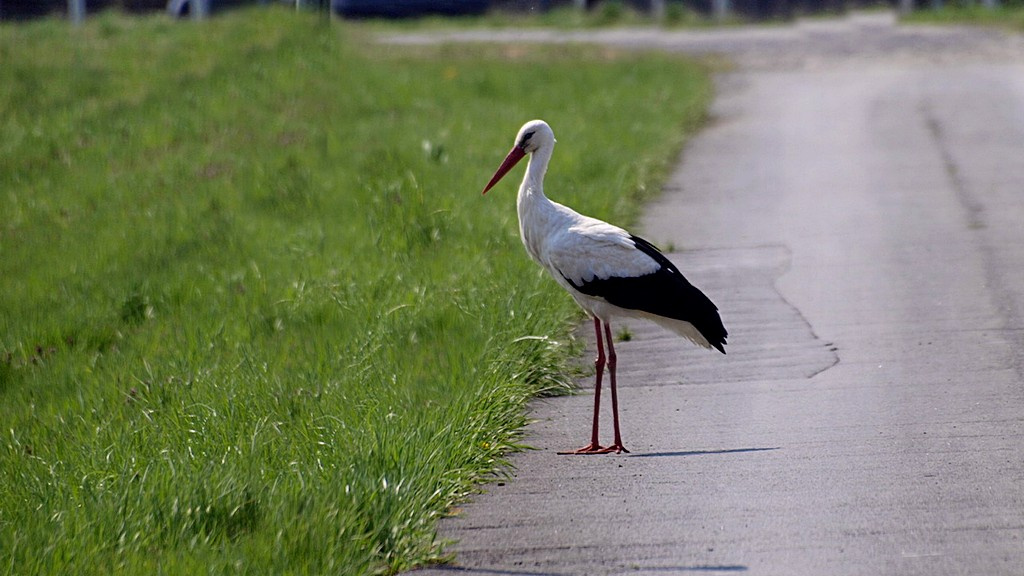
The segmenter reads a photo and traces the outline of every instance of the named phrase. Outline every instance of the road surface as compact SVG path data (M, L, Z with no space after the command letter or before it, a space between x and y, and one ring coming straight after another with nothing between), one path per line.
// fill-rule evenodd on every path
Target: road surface
M657 328L633 323L631 340L617 343L623 439L631 454L579 457L554 454L587 442L592 395L538 400L525 441L537 449L515 455L513 477L490 486L441 526L441 537L454 540L455 563L415 574L537 575L742 573L764 575L1024 575L1024 51L1019 38L989 31L896 28L886 16L873 15L766 30L718 33L715 47L739 61L738 70L720 76L712 121L687 147L662 199L651 206L636 231L663 246L686 247L672 256L683 272L718 304L730 333L727 356L700 350ZM685 50L702 43L643 34L633 45Z

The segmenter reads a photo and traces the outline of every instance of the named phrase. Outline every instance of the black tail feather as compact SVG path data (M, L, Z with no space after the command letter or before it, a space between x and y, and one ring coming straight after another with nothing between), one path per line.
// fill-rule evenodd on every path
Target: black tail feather
M569 280L576 289L585 294L600 297L621 308L641 311L660 316L690 323L715 348L724 354L727 334L716 305L702 292L690 283L668 258L649 242L637 236L630 236L636 247L658 263L661 267L653 273L638 277L620 277L598 278L578 284Z

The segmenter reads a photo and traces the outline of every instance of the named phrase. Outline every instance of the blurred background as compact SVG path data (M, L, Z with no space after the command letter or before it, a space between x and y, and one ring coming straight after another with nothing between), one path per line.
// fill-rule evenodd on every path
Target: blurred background
M921 8L940 8L946 5L975 5L994 7L1000 4L1020 4L1019 0L1002 1L996 0L860 0L0 0L0 20L22 19L62 14L76 18L86 14L113 9L136 13L164 11L176 17L200 16L245 5L280 3L332 11L344 17L357 18L409 18L432 15L452 16L479 15L490 11L510 13L534 13L568 9L608 14L629 11L647 15L654 19L662 19L675 13L686 12L713 18L738 18L744 20L788 19L796 16L840 13L846 10L879 7L891 7L906 11Z

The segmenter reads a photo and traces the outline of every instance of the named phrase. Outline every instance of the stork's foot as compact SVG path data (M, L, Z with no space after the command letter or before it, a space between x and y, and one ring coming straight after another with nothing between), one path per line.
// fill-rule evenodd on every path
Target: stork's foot
M576 450L558 452L559 455L587 455L629 452L620 444L604 447L596 443L592 443Z
M558 452L559 455L581 455L604 454L609 453L611 450L596 443L592 443L576 450Z
M621 442L612 445L606 448L607 451L617 453L630 453L630 451L623 446Z

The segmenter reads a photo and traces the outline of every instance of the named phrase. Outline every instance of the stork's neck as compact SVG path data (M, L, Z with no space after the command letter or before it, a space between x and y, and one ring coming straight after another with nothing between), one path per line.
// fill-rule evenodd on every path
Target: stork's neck
M543 193L543 181L552 151L550 147L542 147L531 154L523 181L517 195L517 208L521 238L529 254L535 261L540 262L541 245L557 226L558 208Z
M530 154L527 167L523 181L519 191L518 202L521 206L523 202L529 200L542 202L547 200L543 192L543 181L551 156L553 148L548 146L539 148Z

